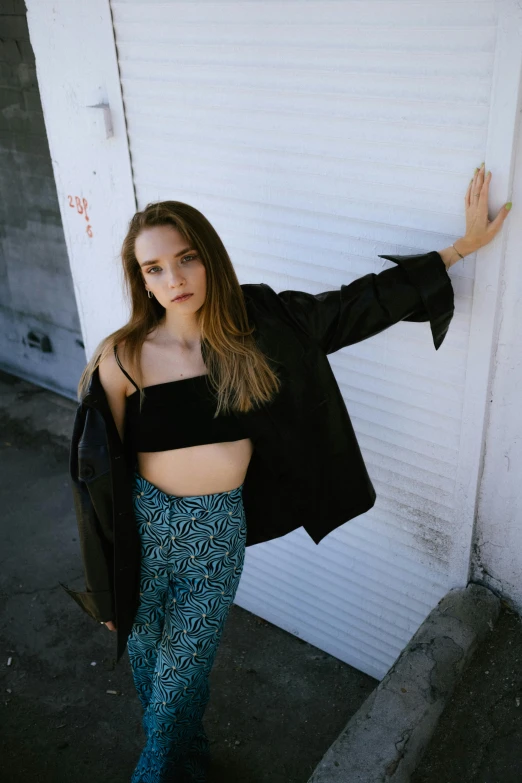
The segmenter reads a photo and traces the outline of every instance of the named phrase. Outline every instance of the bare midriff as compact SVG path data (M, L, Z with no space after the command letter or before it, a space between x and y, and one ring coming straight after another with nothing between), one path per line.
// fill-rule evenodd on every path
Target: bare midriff
M191 496L217 493L231 490L243 485L253 450L253 444L250 437L235 441L208 444L158 452L137 452L138 471L146 480L167 494L179 496Z

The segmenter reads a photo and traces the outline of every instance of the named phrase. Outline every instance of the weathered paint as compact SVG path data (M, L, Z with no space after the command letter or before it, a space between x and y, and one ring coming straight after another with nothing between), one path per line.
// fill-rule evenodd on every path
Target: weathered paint
M86 352L88 359L100 340L128 320L128 310L123 298L120 249L126 226L136 208L109 0L96 0L86 3L75 0L27 0L27 15L31 41L35 52L37 73L63 225ZM105 104L109 106L114 134L107 135Z

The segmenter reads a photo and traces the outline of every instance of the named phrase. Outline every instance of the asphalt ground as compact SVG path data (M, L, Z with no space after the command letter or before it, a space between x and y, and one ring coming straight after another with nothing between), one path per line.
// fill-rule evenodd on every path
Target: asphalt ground
M75 589L84 589L75 515L68 477L68 452L75 402L0 371L0 499L1 517L0 592L0 737L1 779L6 783L123 783L129 781L145 740L141 726L141 708L133 685L127 653L115 667L113 634L85 614L59 586L58 580ZM213 767L209 783L305 783L332 742L379 681L239 607L232 604L210 678L211 695L203 721L211 743Z
M475 652L456 687L450 701L442 714L434 735L409 783L522 783L522 622L520 616L503 603L500 615L489 638Z

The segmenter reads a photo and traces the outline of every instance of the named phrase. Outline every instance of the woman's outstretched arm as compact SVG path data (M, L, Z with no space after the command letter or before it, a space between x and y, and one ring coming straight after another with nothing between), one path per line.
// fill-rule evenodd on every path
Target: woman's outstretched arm
M280 291L278 296L289 317L328 354L368 338L402 320L417 322L429 321L435 348L439 348L445 337L454 313L454 299L452 283L447 271L457 260L489 243L499 231L509 211L509 204L502 207L495 219L490 222L488 216L488 191L491 174L485 175L482 167L476 170L465 195L466 233L451 246L443 250L411 255L379 255L395 262L398 266L378 273L370 273L336 289L315 294L293 290Z

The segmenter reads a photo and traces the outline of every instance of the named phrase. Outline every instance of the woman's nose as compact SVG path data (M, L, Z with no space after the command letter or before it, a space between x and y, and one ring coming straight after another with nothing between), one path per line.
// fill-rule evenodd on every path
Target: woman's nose
M183 276L180 270L171 270L169 274L168 282L170 287L177 287L183 280Z

